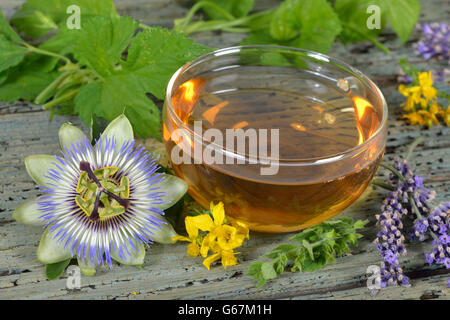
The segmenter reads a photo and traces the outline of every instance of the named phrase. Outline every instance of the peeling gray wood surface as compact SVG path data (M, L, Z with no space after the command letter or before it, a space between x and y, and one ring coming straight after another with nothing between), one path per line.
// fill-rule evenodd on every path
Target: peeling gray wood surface
M46 280L44 267L36 258L36 249L43 231L39 228L21 225L12 220L11 215L14 208L24 200L37 195L39 190L25 172L23 157L39 153L53 154L57 152L57 130L65 120L81 125L77 117L55 116L53 122L48 123L48 114L35 105L25 102L6 104L0 103L0 299L24 298L33 299L259 299L450 299L450 290L446 285L449 274L445 269L428 267L423 259L424 253L430 250L431 242L408 244L408 255L400 260L411 280L411 288L398 287L383 289L375 296L371 296L366 286L367 278L366 270L368 265L379 265L379 255L372 241L376 235L375 218L385 193L370 187L343 215L370 220L359 247L354 249L351 255L337 259L336 263L312 273L286 273L260 289L256 288L254 280L244 274L248 267L258 256L285 241L290 235L264 235L252 233L251 238L243 247L239 256L240 265L224 269L218 265L208 272L201 264L202 258L191 258L186 255L186 245L182 243L174 245L155 245L148 249L143 271L133 267L113 265L112 270L100 270L95 277L81 277L81 290L66 290L66 277L53 281ZM330 54L360 69L372 78L382 89L390 106L389 132L385 160L390 162L396 155L404 153L407 145L420 134L424 135L426 143L415 150L412 162L417 174L424 176L426 185L438 192L438 201L450 199L449 181L450 177L450 128L437 127L421 131L416 128L407 126L397 119L402 109L397 105L403 100L396 90L395 73L399 71L397 60L404 57L423 68L440 70L447 65L433 61L426 63L414 54L410 44L418 39L416 33L405 47L388 29L380 39L392 51L388 56L368 43L345 47L337 44ZM171 27L173 20L184 16L188 9L179 6L175 1L163 0L116 0L118 11L136 18L147 24ZM450 6L447 0L422 1L421 22L450 22ZM204 33L194 37L199 41L213 47L224 47L236 44L242 39L242 35L222 33ZM10 0L1 0L0 6L9 17L23 1ZM277 2L273 0L256 0L258 9L266 8ZM387 175L379 170L378 175Z

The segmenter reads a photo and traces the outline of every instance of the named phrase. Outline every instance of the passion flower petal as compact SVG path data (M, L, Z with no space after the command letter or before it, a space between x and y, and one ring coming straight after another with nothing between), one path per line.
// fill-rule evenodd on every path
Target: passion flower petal
M92 266L90 262L79 257L77 259L78 263L78 267L79 266L82 273L86 276L94 276L96 272L96 270L94 266Z
M48 229L44 233L41 239L37 252L37 256L38 260L46 264L50 264L55 263L66 260L72 256L70 250L62 245L57 240L53 238Z
M122 146L123 146L125 142L130 141L134 139L134 135L131 123L129 121L124 115L120 115L120 116L113 120L105 129L102 135L101 144L102 142L102 149L103 151L107 142L106 137L114 137L116 142L115 148L118 152Z
M164 210L171 207L181 199L186 192L188 188L186 182L179 178L171 175L164 175L164 179L158 179L154 186L158 188L162 192L166 193L163 198L164 202L159 204L155 204L154 206L159 209Z
M63 151L65 148L69 149L73 146L71 145L77 142L81 141L86 137L84 133L78 128L70 123L64 123L61 127L58 133L59 137L59 141L60 147Z
M120 263L124 265L142 265L144 261L145 255L145 250L144 246L133 240L130 244L131 244L135 247L134 250L127 249L127 247L123 250L119 250L112 247L111 254L111 258Z
M41 226L45 224L39 217L43 214L39 209L38 202L40 198L33 198L35 199L30 199L24 202L17 207L12 214L12 218L18 222L23 224L37 226Z
M33 155L25 158L25 166L27 171L29 175L38 185L43 186L49 183L51 184L53 182L51 178L47 175L48 171L49 170L54 168L55 157L48 155Z
M160 230L155 230L152 235L152 239L156 242L164 244L169 244L174 243L173 238L177 236L178 235L175 231L172 226L164 217L158 216L155 214L151 214L154 216L155 220L157 219L161 221L160 226L161 226Z

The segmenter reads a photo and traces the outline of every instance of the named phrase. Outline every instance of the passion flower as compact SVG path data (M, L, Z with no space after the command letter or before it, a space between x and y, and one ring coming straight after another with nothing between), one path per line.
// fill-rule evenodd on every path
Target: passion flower
M57 156L41 155L28 156L25 160L25 166L32 179L37 183L44 194L35 199L29 200L17 207L13 214L13 218L20 223L44 226L44 232L37 251L37 257L42 263L51 264L77 257L79 265L84 274L93 275L98 264L112 266L112 260L128 265L142 265L145 255L145 248L155 241L161 243L171 243L176 233L164 217L164 210L176 203L186 193L187 187L185 182L174 176L157 172L158 167L155 161L145 148L135 143L131 125L127 118L122 115L110 123L94 147L81 130L70 124L63 124L59 132L61 154Z

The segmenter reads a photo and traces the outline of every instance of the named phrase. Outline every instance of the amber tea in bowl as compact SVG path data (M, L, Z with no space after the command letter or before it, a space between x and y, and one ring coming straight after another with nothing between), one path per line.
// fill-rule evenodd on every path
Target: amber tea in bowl
M354 202L366 188L383 156L387 131L387 107L383 95L376 85L359 71L337 60L318 53L278 46L245 46L222 49L203 56L179 69L169 82L163 113L163 136L175 173L189 184L189 193L203 206L209 208L210 201L223 201L228 216L246 222L252 230L267 232L287 232L303 229L333 217Z

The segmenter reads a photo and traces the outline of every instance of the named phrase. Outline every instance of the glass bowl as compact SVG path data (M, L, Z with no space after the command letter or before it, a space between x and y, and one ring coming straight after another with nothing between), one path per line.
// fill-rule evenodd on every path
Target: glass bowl
M175 173L189 184L189 194L207 209L211 201L223 201L228 218L246 222L252 230L267 232L289 232L306 228L335 216L355 201L365 189L372 178L384 153L387 133L387 105L379 88L366 76L351 66L322 54L288 47L263 45L225 48L209 53L182 67L173 75L168 85L163 112L163 138Z

